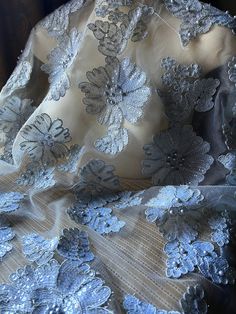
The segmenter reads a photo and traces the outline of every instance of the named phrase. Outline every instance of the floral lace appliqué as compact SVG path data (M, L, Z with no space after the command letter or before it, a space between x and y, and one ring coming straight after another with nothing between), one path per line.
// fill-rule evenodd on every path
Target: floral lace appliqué
M148 221L156 223L167 242L164 247L164 251L167 256L167 266L166 273L167 277L178 278L185 274L195 271L196 269L206 277L218 284L233 284L236 277L236 273L230 266L227 260L221 254L221 247L229 243L229 236L230 222L222 212L212 208L207 208L206 203L203 203L203 197L199 191L184 186L178 187L169 186L161 189L156 197L146 203L147 207L146 214ZM208 234L209 239L213 242L201 241L201 230L209 230ZM203 225L202 221L208 222L208 226Z
M204 174L208 171L214 160L208 153L210 149L210 145L194 133L191 126L184 126L170 129L162 132L153 138L153 144L145 145L144 148L146 158L143 163L143 175L152 175L153 183L156 185L163 185L174 184L172 185L189 184L195 185L204 180Z
M120 4L114 9L114 3L111 7L109 3L108 6L100 6L96 11L98 15L104 17L107 15L109 21L96 20L95 23L91 23L87 26L92 30L95 37L99 42L98 50L103 54L107 56L115 57L123 53L125 49L130 38L134 41L141 40L147 36L147 24L154 11L153 9L148 7L144 5L138 6L133 9L129 10L128 14L121 12L118 7Z
M39 26L45 28L50 36L58 38L59 40L62 38L66 31L69 25L69 20L70 14L75 12L82 8L89 1L81 0L73 0L66 3L68 4L63 5L56 10L39 23Z
M125 225L125 221L121 221L113 214L113 210L110 206L110 203L117 199L119 197L116 195L109 195L109 193L106 197L106 194L103 198L99 197L98 198L94 197L91 201L87 202L78 200L75 202L73 206L68 209L68 213L72 219L76 222L80 224L86 225L100 234L106 234L119 232Z
M32 101L28 99L21 100L18 96L13 96L8 98L3 105L0 110L0 129L5 133L6 139L5 143L4 154L0 157L5 161L11 163L13 162L12 155L12 145L15 138L17 134L21 127L32 113L35 110L32 106Z
M25 198L25 195L21 193L17 192L10 192L8 193L0 193L0 213L8 213L13 212L19 209L22 203Z
M107 309L105 305L110 297L111 291L109 287L104 286L104 282L100 278L96 277L95 272L91 270L89 265L80 263L73 263L69 261L64 261L61 265L54 259L49 262L36 268L30 266L26 266L10 276L11 283L0 285L0 307L3 313L9 312L14 313L20 312L23 313L53 313L57 312L64 313L78 313L82 312L91 313L102 313L111 314L112 312Z
M70 80L68 76L67 71L72 64L78 52L80 41L81 35L74 27L69 34L70 35L65 34L59 42L58 47L54 48L48 57L48 64L41 65L41 69L45 72L49 74L49 79L50 87L49 92L50 94L49 99L59 100L60 98L65 96L66 92L70 87Z
M79 86L86 97L82 100L86 106L86 111L90 114L97 114L99 123L108 127L108 134L103 138L96 141L95 145L97 149L105 153L114 155L121 151L128 142L128 137L127 130L122 128L124 119L133 124L136 123L143 113L143 108L150 96L150 89L146 84L147 79L145 74L139 67L132 63L130 59L126 58L120 62L118 59L106 58L106 63L105 67L100 67L95 69L91 72L87 72L87 77L90 82L82 82Z
M223 164L223 165L226 169L230 171L230 172L226 177L226 183L229 185L236 186L236 151L232 151L224 155L219 156L218 161Z
M119 179L114 173L115 169L114 166L105 164L105 162L101 160L91 160L84 166L80 170L78 176L79 179L74 189L75 193L77 194L79 198L89 200L93 196L98 196L102 194L111 194L115 191L120 190L120 184Z
M57 159L64 157L68 154L68 149L65 143L69 142L71 139L69 131L67 128L63 128L63 124L62 120L58 119L52 121L50 117L45 113L43 113L35 118L34 123L30 125L26 125L21 131L21 136L26 140L20 144L22 150L27 152L30 158L36 161L41 161L45 165L47 165L55 163Z
M214 25L225 26L235 31L236 26L236 22L235 18L230 16L229 12L224 12L208 4L204 4L197 0L165 0L164 2L166 7L173 15L182 20L179 33L183 46L187 46L191 40L195 38L200 34L204 34L208 32Z
M87 233L76 228L72 229L64 229L63 232L62 236L60 238L57 249L57 252L66 259L68 260L75 261L81 260L83 262L90 262L94 259L94 255L90 250L90 245Z
M0 223L0 262L6 254L11 251L13 247L12 246L9 242L11 240L15 237L15 234L11 227L5 226L4 227L0 221ZM0 218L1 220L1 216Z
M45 264L50 260L51 260L54 254L54 250L56 249L58 243L58 239L54 238L50 240L45 239L41 236L37 234L30 234L22 237L22 241L23 253L30 262L35 262L39 265L41 265Z
M137 298L133 296L129 295L126 296L123 303L123 306L127 314L181 314L179 313L186 314L207 314L207 305L204 299L204 292L203 288L199 285L195 286L188 287L187 292L183 296L183 297L180 301L181 308L181 312L175 311L171 311L161 310L148 303L141 301Z
M160 96L163 98L165 106L165 112L171 123L183 122L190 121L193 111L204 112L211 110L214 106L213 96L215 95L217 89L220 84L219 80L211 78L203 79L201 77L201 68L197 64L185 65L179 64L172 58L168 57L163 59L161 65L165 72L162 78L163 85L167 89L163 92L159 92Z

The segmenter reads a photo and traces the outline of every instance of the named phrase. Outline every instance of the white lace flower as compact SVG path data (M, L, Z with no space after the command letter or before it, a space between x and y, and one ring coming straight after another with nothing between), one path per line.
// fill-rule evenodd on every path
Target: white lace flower
M106 125L109 129L109 134L102 139L103 143L99 142L97 148L101 151L115 154L121 151L127 143L127 132L122 132L123 130L122 125L125 119L132 124L136 123L143 113L143 108L150 95L150 89L146 84L147 79L145 73L136 65L132 63L130 59L126 58L121 61L115 58L107 57L105 67L99 67L90 72L87 72L87 77L89 82L80 83L79 86L85 94L83 101L89 114L97 114L99 124ZM117 143L115 144L113 135L114 131Z
M64 144L71 140L69 129L63 128L63 124L62 120L58 119L52 121L50 117L45 113L37 116L33 124L25 126L21 131L21 136L26 140L20 144L22 150L27 152L31 159L37 161L41 160L43 164L47 165L53 163L58 159L64 157L68 152L68 147Z
M182 127L176 127L162 132L153 138L153 144L143 146L146 155L146 159L143 163L143 175L152 175L153 181L155 185L169 185L190 184L195 185L204 180L204 174L208 171L214 160L208 153L210 149L210 145L194 133L191 126L186 126Z
M70 80L67 71L69 69L77 55L81 37L81 35L74 27L69 34L65 34L61 39L59 43L58 47L54 48L48 57L48 63L43 65L42 65L41 69L49 75L50 91L49 90L50 95L50 99L58 100L66 95L66 90L68 90L70 86Z

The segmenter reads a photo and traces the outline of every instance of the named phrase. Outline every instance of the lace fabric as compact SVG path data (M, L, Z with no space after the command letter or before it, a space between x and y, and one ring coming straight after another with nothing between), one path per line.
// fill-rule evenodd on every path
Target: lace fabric
M15 70L0 94L0 141L1 145L0 180L0 313L146 313L216 313L225 310L231 313L234 305L217 302L233 290L236 275L231 248L234 244L235 216L235 111L235 57L235 17L196 0L132 1L78 1L72 0L48 16L33 29L27 45Z

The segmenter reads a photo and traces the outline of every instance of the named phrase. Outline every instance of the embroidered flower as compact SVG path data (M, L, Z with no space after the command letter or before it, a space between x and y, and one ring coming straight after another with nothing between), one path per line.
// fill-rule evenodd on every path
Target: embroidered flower
M55 168L53 167L45 168L41 166L39 162L35 162L33 163L28 163L25 170L21 172L19 176L16 181L16 184L26 186L31 186L35 189L40 190L45 190L54 186L56 183L55 178L54 180Z
M173 241L169 242L165 245L164 250L168 257L166 264L167 266L166 273L167 277L176 278L180 278L184 274L195 271L196 266L200 266L204 259L208 257L213 257L217 259L219 258L214 251L214 247L211 243L207 242L197 241L190 243L179 242L177 239Z
M80 199L90 200L93 196L97 196L102 195L111 194L115 191L119 190L120 188L119 178L113 174L115 169L114 166L105 164L105 162L101 160L91 160L81 169L78 175L79 179L74 189L74 191Z
M130 207L138 206L141 205L142 200L142 196L144 192L145 191L142 191L135 193L128 191L124 191L126 192L121 192L117 201L115 201L114 206L117 209L124 209Z
M211 110L214 106L213 96L215 95L217 87L220 85L220 81L212 78L205 79L201 79L201 68L197 64L185 65L179 64L172 58L168 57L163 59L161 64L162 68L166 71L162 77L163 86L167 87L165 91L157 91L163 100L165 105L165 111L167 116L173 124L181 122L186 124L191 121L193 111L204 112Z
M214 242L218 244L218 246L222 247L229 243L230 239L230 236L229 227L231 224L231 222L229 218L225 215L221 213L217 213L217 214L210 218L209 221L209 225L213 232L212 233L211 240Z
M5 97L8 96L12 95L12 94L15 90L24 88L26 86L30 79L32 71L33 55L32 47L33 39L33 33L32 31L29 38L24 50L18 60L17 65L12 74L3 88L1 92Z
M111 135L116 132L115 136L117 142L116 149L108 149L109 152L113 154L120 152L127 143L127 133L122 133L122 126L125 119L132 124L136 123L143 113L143 108L145 104L150 96L150 89L146 84L147 79L145 74L139 67L132 63L130 59L126 58L120 62L118 59L110 58L106 58L106 63L105 67L96 68L91 72L87 72L87 77L89 82L80 83L79 86L85 94L83 101L89 114L98 114L98 123L108 126ZM111 138L109 143L108 137L105 136L104 145L98 145L100 151L107 152L107 146L114 146L114 139Z
M236 22L235 18L230 16L228 12L224 12L208 4L204 4L197 0L165 0L164 2L166 7L172 14L178 18L182 19L179 33L183 46L187 46L191 40L195 38L200 34L204 34L208 32L214 25L225 26L233 30L234 30L236 26Z
M21 204L25 197L24 194L17 192L11 192L7 193L0 193L0 213L9 213L17 210L20 208Z
M40 313L78 313L82 312L91 313L113 313L104 307L111 294L110 288L106 287L101 279L96 277L94 271L86 264L73 263L66 261L60 265L57 261L51 260L50 262L36 268L29 266L19 270L10 276L11 284L0 285L0 307L3 312Z
M15 237L15 234L11 227L3 226L2 222L0 222L0 262L4 256L9 252L11 251L13 247L12 246L9 242L11 240Z
M183 314L206 314L208 310L207 304L206 303L204 299L205 294L203 288L199 285L194 286L188 287L187 291L183 296L183 297L180 302L183 310Z
M226 180L227 184L234 186L236 186L236 155L234 151L230 152L225 155L223 155L219 156L218 161L223 164L223 165L226 169L230 171L230 173L226 176Z
M180 301L181 309L181 313L186 314L207 314L207 305L204 299L204 292L203 288L199 285L195 286L191 286L187 288L187 292L185 293ZM124 309L125 309L127 314L181 314L177 311L171 311L161 310L156 308L152 305L148 303L141 301L135 297L131 295L127 295L124 300L123 305Z
M190 90L190 94L192 98L192 100L195 106L195 110L199 112L205 112L210 110L214 107L213 96L215 95L217 87L220 85L220 81L216 79L211 78L207 79L196 80Z
M65 96L66 92L70 87L70 80L67 71L70 67L75 59L78 53L81 35L74 27L69 34L65 34L60 41L58 46L52 50L52 51L48 56L48 63L41 66L41 69L49 75L50 90L49 91L50 95L49 99L53 99L56 101Z
M35 118L34 123L30 125L26 125L21 131L21 136L26 140L20 144L22 150L26 151L30 158L36 161L42 160L40 161L46 165L53 163L58 159L63 157L67 155L68 149L65 144L71 140L69 129L63 128L63 124L62 120L58 119L52 121L50 117L45 113L43 113Z
M60 7L41 21L38 25L46 29L50 37L55 37L58 39L62 38L65 33L67 29L69 24L70 14L71 14L77 11L83 7L89 1L81 0L73 0Z
M36 262L38 265L42 265L47 263L54 255L54 251L56 248L58 243L58 239L54 238L49 240L44 238L38 234L37 234L32 233L22 237L22 241L23 253L30 262Z
M96 11L97 14L104 17L107 15L107 19L112 22L97 20L93 23L88 24L88 28L93 31L95 37L99 42L98 49L103 55L108 56L115 57L123 53L127 45L129 39L131 38L132 41L136 41L141 40L147 36L147 25L154 11L153 8L141 4L130 10L127 14L120 10L117 6L114 10L109 8L108 6L101 5Z
M170 129L162 132L153 138L153 144L143 146L146 155L146 159L143 163L143 175L152 175L153 183L156 185L166 185L170 184L174 185L185 184L195 185L204 180L204 174L208 171L214 160L208 153L210 149L210 145L201 138L195 134L190 126L183 126Z
M77 199L73 206L69 208L67 212L72 219L77 223L89 226L92 229L101 234L107 234L113 232L119 232L122 227L123 229L125 222L119 220L113 213L111 206L115 206L116 203L112 202L119 200L119 194L105 194L103 191L102 196L90 198L90 201L81 200L79 194L77 195Z
M203 197L199 190L193 190L186 186L176 187L168 186L161 189L157 196L153 198L146 203L147 208L146 213L146 217L149 222L155 222L159 228L160 231L169 242L177 239L181 242L187 242L189 243L194 240L198 234L197 229L198 224L197 219L201 214L201 210Z
M21 100L18 96L14 96L7 98L0 110L0 129L4 132L6 137L5 142L4 153L2 159L9 163L13 163L12 152L12 146L15 138L18 132L22 126L35 109L31 106L32 102L30 99L25 99Z
M94 255L90 250L90 245L87 233L76 228L72 229L65 229L63 230L63 234L60 238L57 249L58 253L62 256L68 260L75 261L81 260L83 262L89 262L93 260L94 259Z

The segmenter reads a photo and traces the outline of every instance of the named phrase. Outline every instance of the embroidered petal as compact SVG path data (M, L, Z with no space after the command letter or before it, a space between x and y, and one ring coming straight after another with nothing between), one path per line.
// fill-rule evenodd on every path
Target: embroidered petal
M22 194L18 192L10 192L8 193L0 193L0 213L7 213L15 211L19 209L22 201L24 200L25 196Z
M89 262L93 260L94 259L94 255L93 254L90 250L90 246L89 242L88 235L87 233L76 228L72 229L65 229L63 230L63 234L60 238L57 250L60 255L69 260L80 260L84 262Z
M35 262L39 265L41 265L45 264L50 260L51 260L54 254L54 250L55 250L57 246L58 241L57 237L50 240L45 239L41 236L38 234L28 234L30 235L23 236L22 239L23 252L27 259L31 262Z

